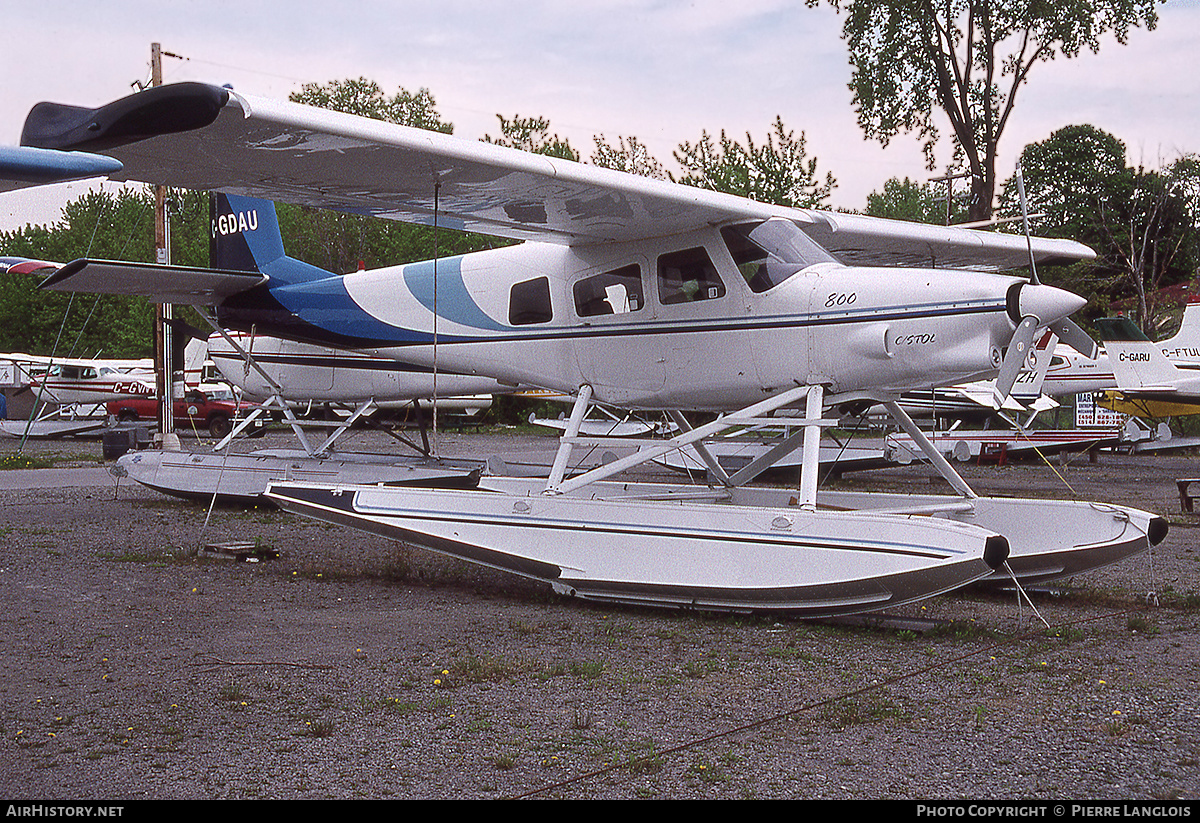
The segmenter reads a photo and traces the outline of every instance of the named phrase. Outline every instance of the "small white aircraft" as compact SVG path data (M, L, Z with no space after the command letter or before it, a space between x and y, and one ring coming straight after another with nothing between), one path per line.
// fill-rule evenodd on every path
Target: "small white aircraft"
M152 361L143 359L110 360L44 357L20 353L0 354L0 359L16 367L16 374L45 402L63 405L98 405L113 400L155 395L154 368Z
M577 397L549 478L487 478L488 492L290 483L271 484L267 495L287 509L377 532L548 582L559 592L597 600L720 609L786 609L810 616L867 611L923 598L1011 568L1030 579L1069 575L1146 550L1165 536L1165 520L1133 509L1080 502L980 498L933 448L895 401L903 391L997 377L997 394L1007 397L1041 328L1083 348L1087 338L1068 318L1085 300L1034 281L994 272L1053 259L1088 259L1093 253L1079 244L772 206L746 199L198 84L158 87L95 109L40 103L26 121L22 142L44 149L96 151L124 164L114 178L226 192L236 214L214 223L213 231L243 237L257 270L217 271L88 260L70 262L45 287L77 291L145 294L158 300L213 308L220 326L371 353ZM524 244L340 277L255 246L256 209L237 196L266 198L498 235ZM824 408L884 404L959 493L959 497L852 495L817 500L817 463ZM804 466L798 491L751 489L712 463L718 488L668 488L613 478L671 449L702 445L708 436L801 405ZM566 472L583 416L592 400L623 408L667 410L682 430L673 440L573 477ZM718 420L692 429L683 410L719 412Z

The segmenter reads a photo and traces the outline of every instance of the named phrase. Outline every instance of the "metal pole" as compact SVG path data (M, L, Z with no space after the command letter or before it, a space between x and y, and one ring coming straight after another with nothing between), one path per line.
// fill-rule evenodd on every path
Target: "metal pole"
M161 443L165 448L174 436L175 428L173 409L173 346L171 322L173 318L173 307L169 304L159 304L156 309L155 347L156 388L159 400L158 418L159 436ZM166 211L166 188L160 185L155 187L155 226L156 262L161 265L170 265L170 245L169 226ZM151 43L151 87L161 86L163 82L161 43Z

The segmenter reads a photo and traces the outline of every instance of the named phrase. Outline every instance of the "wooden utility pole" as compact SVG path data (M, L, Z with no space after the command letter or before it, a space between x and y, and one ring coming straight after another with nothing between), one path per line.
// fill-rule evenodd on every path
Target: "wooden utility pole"
M174 308L169 304L160 304L156 309L155 348L156 389L159 400L158 423L160 440L164 446L174 435L175 428L173 410L173 338L171 324ZM155 221L156 263L164 265L170 265L170 236L166 205L166 187L160 185L155 187ZM161 43L151 43L151 87L161 86L163 82Z

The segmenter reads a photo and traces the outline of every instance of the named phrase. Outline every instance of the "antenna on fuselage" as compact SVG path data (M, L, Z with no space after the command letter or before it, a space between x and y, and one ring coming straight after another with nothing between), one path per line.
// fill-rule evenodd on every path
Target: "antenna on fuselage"
M441 180L434 180L434 205L433 224L434 246L433 271L433 378L432 382L433 430L432 453L436 456L438 452L437 438L438 432L438 280L438 260L440 256L439 237L439 228L440 194Z

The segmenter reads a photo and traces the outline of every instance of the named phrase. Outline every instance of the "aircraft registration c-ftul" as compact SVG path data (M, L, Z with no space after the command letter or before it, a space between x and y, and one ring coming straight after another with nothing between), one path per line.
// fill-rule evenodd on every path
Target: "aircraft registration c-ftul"
M214 86L184 84L151 89L94 110L40 103L28 116L22 142L33 147L101 153L124 166L113 177L228 193L228 212L214 216L214 230L244 239L247 257L232 270L187 270L76 260L46 282L47 289L142 293L167 302L215 305L221 325L313 343L365 350L418 364L570 393L588 384L596 401L637 408L725 410L745 407L799 385L822 385L830 395L883 394L992 376L1007 355L1020 363L1036 328L1060 326L1086 301L1061 290L995 272L1040 259L1085 259L1093 253L1077 244L778 207L731 196L308 107L242 96ZM262 215L266 205L248 195L482 232L527 242L472 254L344 275L325 272L287 257Z

